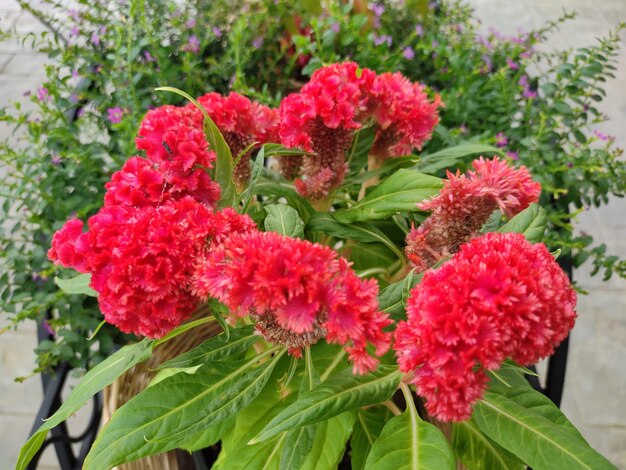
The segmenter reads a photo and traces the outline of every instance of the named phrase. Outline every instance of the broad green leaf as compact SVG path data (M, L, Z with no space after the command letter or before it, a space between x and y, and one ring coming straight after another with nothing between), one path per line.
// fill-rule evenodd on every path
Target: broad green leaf
M481 470L485 469L502 470L522 470L526 467L516 457L501 447L484 434L477 426L473 419L452 424L452 446L458 459L463 462L464 466L469 470Z
M492 146L480 144L464 144L439 151L421 158L421 161L414 167L419 171L430 174L435 174L440 170L453 167L459 163L469 160L469 157L487 156L498 155L503 156L503 152Z
M511 232L522 233L531 243L536 243L541 241L547 225L546 213L543 208L536 204L531 204L530 206L515 216L497 231L501 233Z
M153 344L149 339L123 347L85 374L82 380L73 390L54 415L47 419L26 443L22 448L16 466L17 470L25 469L27 465L42 445L49 430L61 423L78 410L91 398L136 364L144 361L150 357Z
M404 281L402 280L389 285L383 289L378 295L379 307L381 311L387 313L396 321L406 319L406 314L403 299L403 291Z
M273 419L268 424L252 441L260 442L270 438L284 431L319 422L335 416L345 411L381 402L390 398L396 389L400 380L401 374L396 367L380 365L378 370L370 374L362 376L354 376L351 369L345 370L331 377L320 385L299 397L297 401Z
M188 452L192 452L209 447L217 443L222 437L225 432L234 425L235 419L235 415L225 420L198 433L193 435L178 446Z
M364 468L366 470L391 469L398 470L439 470L456 470L456 461L449 444L441 431L431 424L422 420L418 415L414 406L409 406L404 413L389 420L385 425L379 437L374 443L368 456Z
M214 179L219 185L221 189L220 200L218 204L218 208L233 206L236 201L236 190L232 180L233 166L233 159L231 151L217 126L200 103L188 94L183 91L173 87L160 87L155 89L157 91L167 91L172 92L184 97L196 106L202 113L204 118L205 134L210 147L216 154L216 160L214 164Z
M366 409L363 408L358 410L353 433L350 440L351 454L351 462L352 470L363 470L368 455L374 443L378 438L385 424L393 415L387 407L383 406L377 406Z
M368 155L373 143L375 139L376 131L374 127L365 127L356 132L350 148L347 160L348 164L349 164L353 174L357 172L367 165Z
M85 461L85 467L91 469L106 469L150 455L174 449L185 442L187 438L227 419L253 400L263 389L278 359L273 359L257 367L252 367L259 357L255 357L249 361L227 361L213 362L203 365L192 375L183 373L174 375L143 391L117 410L109 422L101 431Z
M318 423L291 430L286 432L285 438L282 447L279 469L283 470L300 469L311 452L319 423Z
M264 207L267 214L264 222L266 231L273 231L292 238L303 238L304 234L304 223L297 212L294 208L284 204L271 204Z
M555 464L568 470L581 469L591 470L614 469L613 465L590 446L556 406L546 397L529 387L518 387L492 386L485 394L484 398L475 406L474 413L475 422L482 432L505 449L519 457L522 461L536 470L555 468Z
M353 264L353 269L360 271L371 269L379 271L384 270L389 275L391 275L391 269L400 266L397 254L393 252L385 245L381 243L365 243L350 241L345 247L347 257Z
M254 326L251 325L229 330L231 331L229 340L223 333L209 339L199 345L193 349L160 365L158 369L171 368L184 368L204 364L210 361L215 361L243 353L249 349L251 345L258 341L259 336L254 334Z
M264 161L266 157L266 145L262 146L253 162L253 167L251 173L250 180L245 190L241 196L242 206L243 207L242 212L246 213L251 202L254 192L254 188L259 180L264 168Z
M91 279L91 274L81 274L70 279L62 279L56 276L54 279L55 284L66 293L71 294L80 294L95 297L99 294L89 286Z
M307 224L307 230L321 232L325 233L338 238L347 239L352 239L361 242L367 243L378 242L383 244L396 254L401 260L404 256L398 247L379 229L371 223L363 222L357 222L349 224L344 224L338 221L328 213L316 213Z
M302 220L306 223L311 217L316 212L309 202L295 191L291 185L277 181L262 181L255 185L254 190L255 194L259 194L265 196L284 197L291 207L295 208L298 212Z
M341 222L347 223L385 218L399 212L414 212L418 210L416 204L427 198L435 195L442 186L441 179L411 170L400 169L384 180L365 197L349 208L332 213L335 218Z
M356 414L354 410L339 414L339 415L315 425L317 427L314 441L309 456L300 470L336 470L341 461L346 449L346 444L352 432Z

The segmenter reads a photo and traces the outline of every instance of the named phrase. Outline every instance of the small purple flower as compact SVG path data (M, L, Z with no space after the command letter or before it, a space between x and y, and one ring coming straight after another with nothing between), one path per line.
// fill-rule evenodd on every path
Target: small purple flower
M601 141L614 141L615 139L615 137L610 135L605 134L597 130L594 130L594 135L598 137Z
M115 108L108 108L107 111L108 115L108 119L112 124L116 124L121 122L122 119L124 114L124 110L122 108L118 107L113 107Z
M496 147L505 147L508 143L508 139L504 133L500 132L496 134L495 139L495 143Z
M467 134L468 130L465 124L463 122L459 128L459 133L462 135Z
M73 26L70 30L70 37L76 37L80 34L80 30L77 26Z
M78 102L78 98L77 94L74 93L70 95L69 99L71 103L76 104Z
M574 166L572 162L569 162L565 165L569 168L572 168Z
M372 14L373 12L376 17L381 17L385 10L385 9L384 5L380 4L375 4L371 5L371 7Z
M389 46L393 45L392 44L392 39L391 37L387 35L383 35L379 36L380 35L374 35L373 38L374 45L377 46L381 45L386 43Z
M522 88L522 97L526 98L527 99L532 99L537 97L538 96L537 92L531 89L529 80L528 79L527 75L522 75L519 80L518 83Z
M231 90L236 80L236 74L233 74L230 78L228 82L228 88Z
M438 47L439 46L439 42L437 40L433 40L431 44L432 48L434 49Z
M259 49L263 46L264 42L264 37L260 36L255 39L254 40L252 43L253 48L258 49Z
M414 59L415 57L415 53L413 49L410 47L408 46L403 49L403 53L402 54L405 59L410 60Z
M49 90L45 87L38 87L37 92L37 96L38 100L44 102L44 101L48 101L50 98L49 94Z
M223 34L221 29L218 27L213 27L212 29L212 33L213 33L215 37L220 38L222 35Z
M486 54L485 54L481 56L481 57L484 63L483 67L481 67L480 72L484 74L491 72L492 68L492 61L490 56Z
M516 161L519 159L519 155L517 152L511 151L507 151L505 155L509 158Z
M49 334L50 335L54 337L55 335L55 333L46 320L43 320L42 322L42 326Z
M58 154L57 155L56 153L51 156L51 161L52 165L56 166L60 165L62 161L62 157Z
M484 36L478 35L476 38L476 42L477 42L488 50L489 50L493 49L493 45L489 40L488 38Z
M522 96L527 99L533 99L537 97L538 96L537 92L530 89L524 89L522 93Z
M417 36L423 36L424 32L423 26L419 23L415 25L415 32Z
M340 27L339 23L335 22L330 25L330 28L333 32L338 33L340 32Z
M80 75L79 74L78 70L76 69L72 71L72 76L74 79L78 79Z
M75 22L78 22L81 18L81 13L75 9L69 9L67 12L69 17Z
M188 40L187 44L183 47L183 50L193 53L198 53L200 48L200 42L197 36L195 35L191 35L188 39Z
M508 67L512 70L517 70L519 69L519 65L509 58L507 56L506 61L506 63Z
M77 118L81 118L85 113L85 108L81 108L83 107L79 108L76 114L76 116Z
M91 36L91 41L95 46L99 46L100 44L100 37L95 31Z
M196 25L196 20L193 18L192 18L188 20L187 21L185 24L185 28L187 29L191 29L195 27Z
M143 55L146 61L147 62L151 63L156 61L156 59L151 55L149 51L144 51L144 53Z

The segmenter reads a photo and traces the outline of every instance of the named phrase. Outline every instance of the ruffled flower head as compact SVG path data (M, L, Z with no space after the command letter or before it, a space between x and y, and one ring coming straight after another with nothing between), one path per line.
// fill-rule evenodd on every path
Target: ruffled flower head
M576 296L568 278L543 244L532 245L519 233L489 233L462 246L459 253L437 270L425 272L421 283L412 290L407 305L407 321L399 323L395 333L395 349L401 370L411 376L419 394L427 399L426 406L429 412L444 421L460 421L470 418L473 405L482 395L487 383L486 370L497 370L503 361L509 357L523 365L532 364L553 353L555 347L565 339L574 325Z
M235 92L231 92L228 96L223 96L217 93L209 93L198 98L198 102L203 106L209 116L219 129L229 147L234 158L253 142L264 143L278 141L278 132L279 116L278 111L250 100L246 97ZM241 159L235 169L233 175L237 185L242 185L248 182L250 177L250 152L247 152ZM199 112L192 103L186 106L195 112Z
M421 84L412 82L399 73L384 73L376 77L369 91L370 95L369 103L371 115L376 124L377 132L372 151L375 156L380 159L405 155L409 154L413 148L421 149L424 142L430 139L434 128L439 121L438 108L443 105L438 94L431 103Z
M314 200L326 198L331 190L341 184L345 176L346 168L345 157L353 138L355 131L362 126L359 122L367 98L364 91L374 79L374 72L367 69L359 69L357 64L350 62L330 65L317 70L299 93L290 95L282 100L280 108L281 123L280 128L281 143L288 147L298 147L318 155L304 157L302 164L302 171L304 178L298 182L296 187L300 193ZM290 177L299 172L294 167L294 157L286 157L282 159L289 168L283 170L283 174Z
M189 317L200 303L189 288L196 261L232 232L251 230L255 224L246 216L241 216L231 209L213 213L203 204L190 197L168 201L157 207L146 206L139 208L124 206L107 206L89 220L89 231L82 233L82 222L72 219L55 235L49 257L59 264L92 274L90 286L97 291L99 304L106 321L118 327L121 331L151 337L161 337Z
M506 162L497 158L487 160L482 157L472 163L474 170L463 175L448 173L448 178L439 194L427 201L418 204L419 209L432 211L430 216L418 227L411 230L406 239L406 252L409 259L420 273L445 257L457 252L460 246L476 235L494 210L499 208L507 217L512 217L526 208L532 203L538 201L541 189L540 184L533 181L527 169L523 166L516 168L508 166Z
M207 172L212 167L216 157L214 152L210 150L203 131L201 114L189 109L166 105L148 112L142 122L136 142L138 149L144 150L149 161L153 163L155 169L163 175L165 182L173 188L173 192L189 194L213 208L219 197L219 186L211 180Z
M270 342L287 346L292 354L299 356L303 347L316 343L321 338L345 345L357 373L364 373L374 369L378 361L366 351L367 344L372 344L377 355L383 354L389 347L389 334L381 330L391 322L387 316L378 311L377 295L378 289L375 281L365 281L358 278L344 259L338 259L336 252L327 247L303 240L286 237L276 233L254 231L230 237L199 264L194 281L195 293L200 297L212 296L226 304L235 316L251 316L255 321L258 329Z

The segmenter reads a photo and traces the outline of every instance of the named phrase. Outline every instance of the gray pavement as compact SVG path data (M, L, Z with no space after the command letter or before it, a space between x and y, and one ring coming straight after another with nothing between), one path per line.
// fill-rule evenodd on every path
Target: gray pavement
M589 267L575 271L575 279L591 294L579 297L579 318L572 335L563 403L563 410L589 441L596 448L620 468L626 470L626 342L626 281L615 278L606 283L589 275ZM485 27L491 26L504 32L516 32L518 28L530 29L541 25L545 19L557 18L563 8L579 10L578 18L564 27L548 44L553 47L585 46L621 21L626 21L626 0L602 0L591 4L585 0L470 0ZM12 381L14 377L28 374L32 369L35 355L32 351L36 343L33 325L26 325L18 331L0 335L0 468L12 468L20 448L26 439L42 397L39 380L35 377L20 385ZM36 89L44 77L42 66L48 60L19 44L0 42L0 105L21 98L23 91ZM606 242L611 252L626 257L626 201L614 198L608 206L587 211L578 218L577 229L593 234L598 243ZM626 149L626 51L622 51L617 78L607 84L608 99L601 107L612 119L601 128L603 132L615 135L620 146ZM40 31L43 27L29 15L21 11L15 0L0 0L0 26L15 26L22 31ZM44 470L59 468L52 453L48 450L42 460ZM0 136L8 130L0 128Z

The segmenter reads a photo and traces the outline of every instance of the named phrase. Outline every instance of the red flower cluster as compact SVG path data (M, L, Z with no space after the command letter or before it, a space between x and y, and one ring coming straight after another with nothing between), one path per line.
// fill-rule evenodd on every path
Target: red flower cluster
M420 273L445 257L457 252L460 246L478 234L480 229L494 210L498 208L510 218L538 200L541 189L540 184L533 181L527 169L523 166L517 169L508 166L506 162L498 159L486 160L481 158L471 163L476 171L469 171L463 175L448 173L448 179L438 196L417 205L420 209L433 211L431 215L417 228L413 228L407 236L406 255Z
M198 102L204 107L207 113L219 129L229 147L234 159L249 145L254 142L261 144L268 142L278 142L278 134L279 115L278 111L250 100L246 97L232 91L228 96L223 96L217 93L209 93L198 98ZM240 161L234 171L234 177L237 184L241 185L246 183L250 177L250 151ZM200 113L195 106L191 103L186 106L194 112Z
M442 104L440 97L436 95L433 102L429 102L423 86L418 83L412 83L400 73L384 73L377 76L372 85L370 92L369 107L378 128L372 152L380 160L390 157L400 156L409 154L413 148L421 149L424 142L430 138L433 130L439 120L437 110Z
M215 213L190 197L169 201L157 207L145 206L139 209L123 206L104 207L99 213L89 219L89 231L82 233L82 223L76 219L70 220L53 238L49 258L67 267L92 274L91 285L99 294L98 300L106 321L117 326L120 330L150 337L160 337L189 317L199 303L189 288L196 260L233 230L246 230L254 226L251 220L230 209Z
M371 123L377 126L377 136L373 147L381 158L405 153L413 146L419 147L430 135L438 120L437 111L440 102L438 98L431 104L419 84L413 84L399 74L384 74L377 76L372 70L359 68L356 63L347 62L331 65L317 70L299 93L287 96L281 103L280 110L281 121L280 130L281 143L288 147L299 147L318 155L297 159L290 157L281 160L281 171L285 177L292 178L302 172L304 179L296 181L296 187L300 193L314 200L323 199L344 180L346 168L346 155L356 130Z
M374 369L379 362L365 350L372 343L378 356L388 349L390 342L389 334L381 330L392 322L378 310L377 296L378 290L376 281L359 279L344 259L337 259L337 254L329 248L303 240L289 238L276 233L253 231L231 236L219 247L213 250L199 266L194 283L196 294L200 297L213 296L226 304L236 316L251 315L263 335L271 342L288 346L292 354L300 355L302 347L313 344L325 336L328 341L346 345L356 373L365 373Z
M534 363L552 353L555 347L565 338L574 325L576 296L567 277L543 244L532 245L521 234L507 233L489 233L462 246L460 252L438 269L424 274L421 284L412 289L407 307L408 321L399 323L395 333L395 348L401 370L406 373L411 373L419 394L427 399L426 405L429 412L444 421L458 421L468 419L471 414L473 403L481 397L487 381L485 370L495 370L508 357L524 365Z
M189 109L166 105L150 111L146 114L139 131L139 136L136 140L137 148L145 151L148 158L154 165L155 170L162 174L164 182L171 186L173 193L188 194L212 207L219 198L219 186L211 180L206 170L212 168L215 159L215 153L209 149L202 127L202 115ZM130 175L118 177L117 181L112 181L112 186L117 185L122 180L130 181L139 176L131 174L140 169L132 166L128 168ZM109 191L117 192L112 187Z

